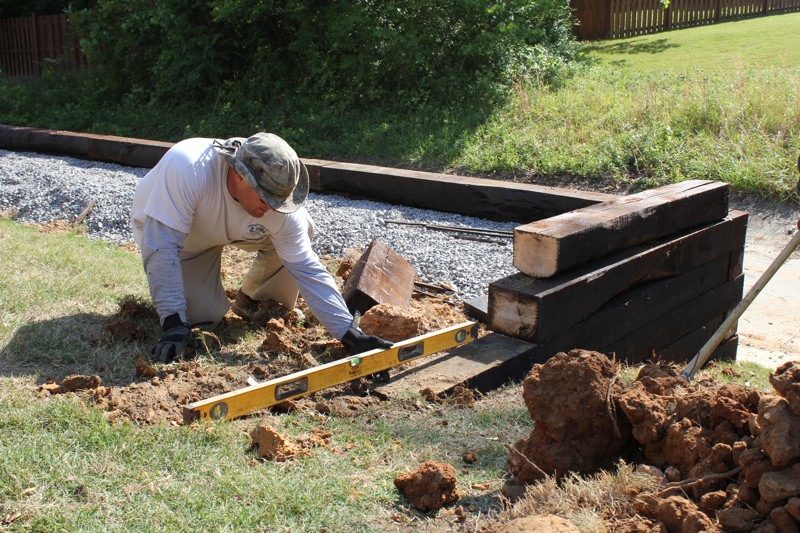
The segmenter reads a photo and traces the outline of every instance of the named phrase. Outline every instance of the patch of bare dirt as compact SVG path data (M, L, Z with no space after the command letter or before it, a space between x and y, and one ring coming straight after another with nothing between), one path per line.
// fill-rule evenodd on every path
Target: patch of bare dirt
M631 387L620 384L614 364L602 353L575 350L558 354L543 365L535 365L523 385L523 397L535 426L529 437L514 444L507 463L521 484L562 477L569 472L592 473L620 459L641 464L642 470L662 479L657 491L631 495L634 512L651 522L632 521L626 531L654 528L669 532L710 531L723 527L726 531L797 531L800 523L796 515L800 504L800 414L794 408L800 384L800 361L786 362L770 376L776 393L759 393L739 385L704 382L689 384L668 369L646 364Z
M259 330L264 338L257 350L264 359L244 364L199 364L190 360L199 349L217 355L222 348L222 342L216 334L194 330L199 342L186 353L188 361L164 366L151 366L145 353L135 359L135 372L139 380L128 385L109 387L102 385L100 376L69 376L60 383L52 381L41 386L38 393L43 397L55 394L73 393L105 410L110 421L124 419L146 424L183 424L182 408L186 404L246 387L250 377L264 381L346 357L347 353L339 341L331 338L300 299L297 309L288 309L278 304L267 302L260 307L259 313L249 326ZM377 309L367 321L377 335L394 340L402 340L466 321L465 314L433 298L414 299L410 307L403 309ZM120 299L118 311L105 322L105 334L111 342L139 341L153 335L149 330L156 321L156 314L151 302L133 296ZM320 392L314 401L306 400L321 413L342 416L354 416L381 399L378 393L370 394L375 385L368 380L359 380ZM242 276L252 261L252 254L233 249L223 254L223 276ZM471 391L467 390L451 401L466 405L474 403ZM393 337L387 327L400 322L406 326L405 333L395 328ZM272 407L276 410L296 408L296 403ZM232 324L242 322L231 314L227 319ZM337 282L343 283L338 275Z

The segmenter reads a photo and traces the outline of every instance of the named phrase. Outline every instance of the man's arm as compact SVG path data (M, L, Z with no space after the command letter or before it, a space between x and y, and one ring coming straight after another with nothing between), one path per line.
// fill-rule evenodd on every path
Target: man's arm
M340 340L350 354L352 355L378 348L391 348L392 343L376 336L364 334L355 323L353 316L347 309L346 304L331 275L320 261L309 260L299 263L284 263L286 267L297 283L300 291L313 313L331 335Z
M347 331L353 321L353 316L348 310L345 302L335 283L334 279L321 262L310 260L297 263L283 263L295 280L302 295L309 307L320 322L333 337L340 339Z
M179 254L183 247L187 234L178 231L150 217L146 217L144 225L141 247L144 268L147 276L152 300L162 324L165 318L174 314L178 314L182 322L186 323L186 303Z

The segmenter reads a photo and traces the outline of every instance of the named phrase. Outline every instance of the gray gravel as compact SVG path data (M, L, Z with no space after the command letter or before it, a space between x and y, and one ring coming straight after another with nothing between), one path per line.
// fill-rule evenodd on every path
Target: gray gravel
M449 283L457 289L456 297L466 299L485 294L489 283L517 271L512 265L512 245L510 239L439 231L417 226L393 224L385 221L407 221L510 232L517 224L494 222L471 217L336 196L310 193L307 206L316 224L315 249L320 255L343 256L348 249L366 247L374 239L379 238L414 265L423 281L431 283ZM118 243L132 242L129 215L135 186L148 170L73 158L0 150L0 211L13 211L20 222L42 223L54 220L74 220L91 201L97 202L83 222L90 237Z

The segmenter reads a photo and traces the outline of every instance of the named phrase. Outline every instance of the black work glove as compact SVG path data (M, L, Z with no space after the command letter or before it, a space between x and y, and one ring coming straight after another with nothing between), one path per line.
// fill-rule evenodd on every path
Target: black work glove
M164 321L162 328L164 333L160 340L155 344L151 350L153 357L156 362L165 363L169 362L181 356L186 348L194 345L194 333L180 320L180 316L176 313L168 316Z
M364 352L379 348L384 349L392 347L393 343L375 336L366 334L360 330L357 326L354 325L349 328L347 332L340 341L344 346L350 355L355 355Z

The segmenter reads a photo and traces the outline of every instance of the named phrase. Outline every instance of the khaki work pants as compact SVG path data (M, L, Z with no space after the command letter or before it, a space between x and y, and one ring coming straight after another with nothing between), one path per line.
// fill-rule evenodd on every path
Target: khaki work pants
M223 246L217 246L181 258L182 273L188 323L195 327L201 327L210 331L215 329L229 309L229 300L221 282L221 259ZM296 282L281 261L271 240L261 243L235 242L230 245L256 254L250 269L244 277L241 288L244 293L254 300L273 300L291 309L295 307L299 292ZM314 228L309 218L309 238L313 237Z

